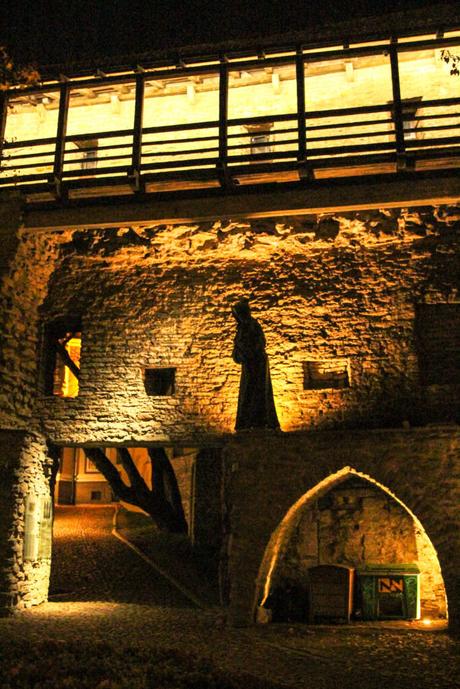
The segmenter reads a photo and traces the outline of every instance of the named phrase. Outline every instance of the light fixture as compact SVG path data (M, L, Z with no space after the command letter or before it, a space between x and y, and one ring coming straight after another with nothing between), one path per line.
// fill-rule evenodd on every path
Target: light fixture
M345 62L346 79L349 83L354 81L354 69L353 64L350 60Z
M110 96L111 106L111 110L112 114L120 114L121 108L121 104L119 98L117 94L113 94Z
M193 83L187 83L187 98L190 103L194 103L196 94L195 87Z
M279 95L281 92L280 76L279 73L274 72L272 75L272 86L274 94Z

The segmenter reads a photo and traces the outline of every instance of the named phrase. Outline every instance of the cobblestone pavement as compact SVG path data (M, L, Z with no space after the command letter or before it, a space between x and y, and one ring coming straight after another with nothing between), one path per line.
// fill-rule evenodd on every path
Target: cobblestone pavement
M89 564L83 591L75 591L66 601L58 600L24 612L13 618L0 620L0 634L8 634L32 642L45 639L62 640L78 638L82 644L104 641L124 647L173 648L210 659L218 667L230 672L248 672L276 683L281 687L295 687L299 689L433 689L456 689L460 687L460 642L441 630L424 631L415 625L354 625L331 627L283 624L234 629L225 626L220 611L215 609L198 610L186 603L181 607L180 597L167 587L164 591L144 566L130 559L132 554L121 544L109 538L110 511L101 509L88 518L94 526L86 525L86 518L79 522L86 545L77 551L80 562L73 558L65 566L82 570ZM73 540L63 519L60 539ZM98 586L91 599L92 583ZM101 566L105 567L103 579L100 575ZM55 585L59 578L55 573L53 579Z
M113 507L98 506L78 507L58 506L56 510L54 523L53 554L50 588L50 599L54 601L106 601L160 605L170 607L188 607L191 603L180 592L127 547L111 535L112 521L114 511Z

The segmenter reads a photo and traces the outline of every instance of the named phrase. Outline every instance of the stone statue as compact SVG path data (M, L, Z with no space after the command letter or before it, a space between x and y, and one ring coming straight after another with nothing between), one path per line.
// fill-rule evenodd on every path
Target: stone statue
M235 337L232 357L235 362L242 365L237 415L235 430L254 428L262 428L279 429L279 424L276 412L267 356L265 350L265 338L261 327L257 320L252 317L248 300L244 299L233 305L232 313L237 322L237 331Z

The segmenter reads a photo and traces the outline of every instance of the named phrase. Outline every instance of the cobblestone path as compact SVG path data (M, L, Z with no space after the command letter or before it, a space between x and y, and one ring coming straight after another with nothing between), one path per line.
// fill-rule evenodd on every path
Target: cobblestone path
M92 506L87 507L57 506L55 514L53 548L53 559L50 589L50 599L54 601L107 601L158 605L170 607L187 607L192 604L176 589L127 547L111 535L114 507Z

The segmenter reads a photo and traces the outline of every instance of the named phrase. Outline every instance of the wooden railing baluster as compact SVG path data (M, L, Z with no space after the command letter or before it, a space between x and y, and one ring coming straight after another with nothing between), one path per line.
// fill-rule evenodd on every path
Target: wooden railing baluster
M306 142L307 132L305 110L306 110L305 99L305 63L302 48L298 47L296 54L296 75L297 97L297 116L298 138L298 152L297 156L298 161L299 177L302 179L310 179L310 174L307 167L307 151Z
M0 91L0 168L3 154L3 147L5 136L6 125L7 107L7 96L4 91Z
M132 149L132 154L131 167L129 174L133 188L138 192L144 191L144 186L142 183L141 175L142 153L142 135L143 113L144 101L145 79L142 73L137 73L136 78L135 109L134 116L134 125Z
M228 130L228 100L229 72L227 58L223 56L220 63L219 78L219 150L217 168L217 173L221 186L226 189L232 185L231 180L228 174L227 164L228 160L227 140Z
M403 116L399 75L398 55L397 48L398 48L396 39L392 39L390 47L390 58L392 85L393 101L393 113L395 128L397 167L398 170L406 168Z
M61 198L63 193L62 184L63 168L65 153L65 139L66 135L68 114L70 95L70 86L67 82L63 82L60 87L59 111L56 138L56 146L54 159L52 183L54 188L54 192L58 198Z

